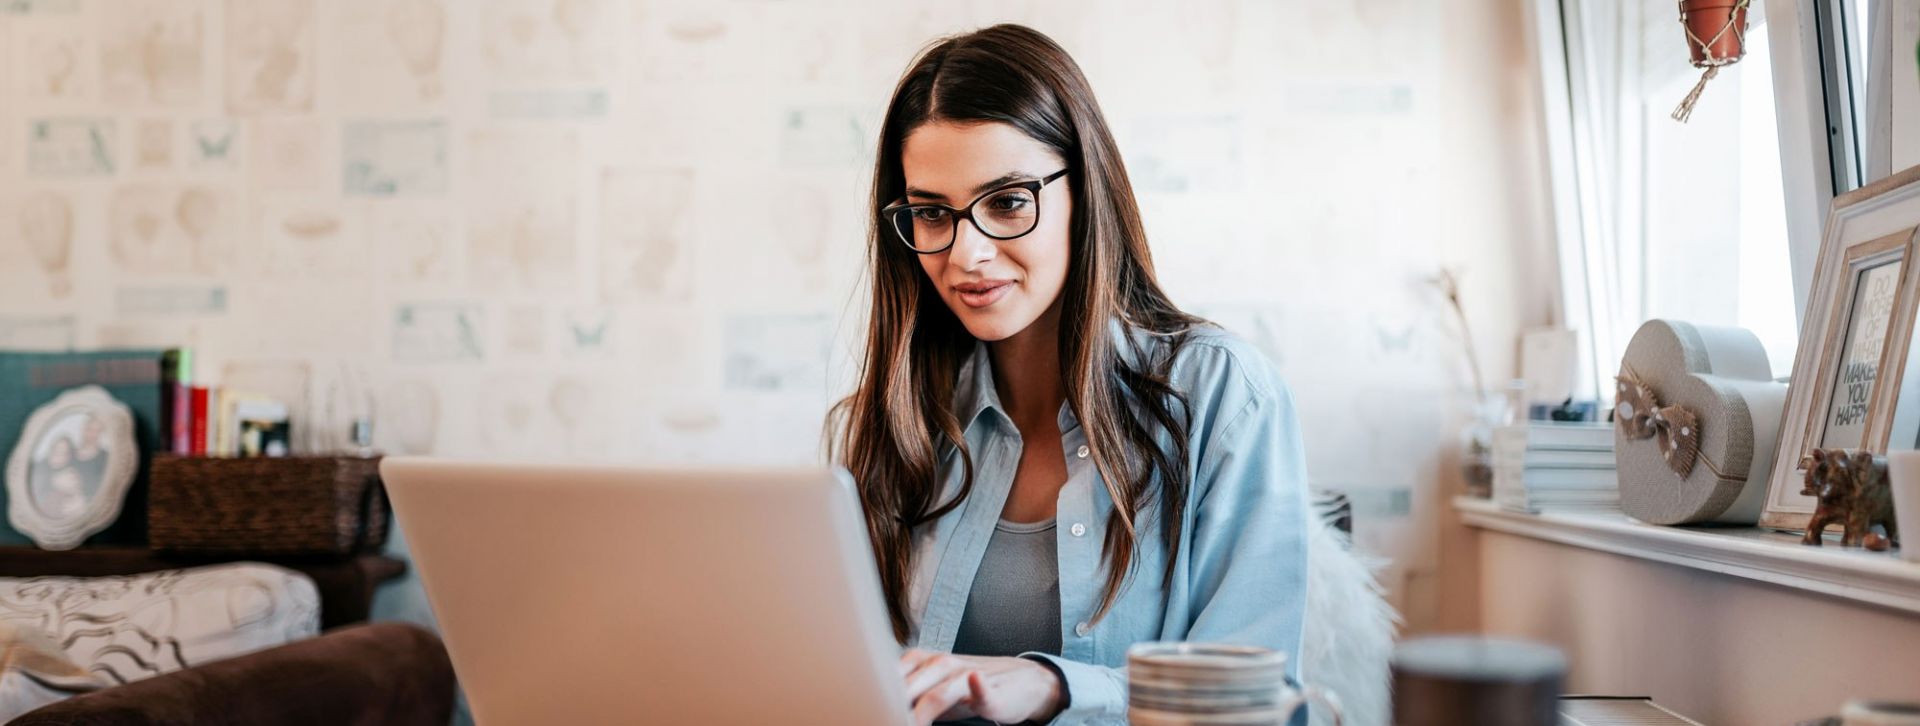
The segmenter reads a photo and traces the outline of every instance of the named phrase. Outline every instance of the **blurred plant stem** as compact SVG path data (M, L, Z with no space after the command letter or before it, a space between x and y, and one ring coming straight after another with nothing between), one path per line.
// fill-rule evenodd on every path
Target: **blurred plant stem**
M1430 280L1434 285L1440 289L1452 308L1460 329L1462 344L1469 363L1478 396L1483 399L1488 393L1471 330L1461 300L1459 288L1459 273L1452 269L1443 267L1436 276Z
M1483 498L1491 497L1493 477L1492 452L1493 428L1510 423L1505 406L1496 406L1490 400L1468 319L1461 301L1458 272L1444 266L1430 282L1440 289L1451 307L1459 326L1461 341L1473 378L1475 392L1471 419L1464 432L1464 453L1461 465L1468 495Z

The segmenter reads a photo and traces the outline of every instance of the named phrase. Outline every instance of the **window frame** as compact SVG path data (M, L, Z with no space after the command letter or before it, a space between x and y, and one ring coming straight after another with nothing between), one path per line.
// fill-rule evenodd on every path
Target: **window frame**
M1836 171L1852 167L1850 159L1834 152L1850 143L1851 111L1844 61L1844 34L1839 27L1822 22L1821 17L1841 18L1840 0L1766 0L1781 160L1796 317L1804 328L1807 303L1827 212L1836 190ZM1838 73L1830 83L1829 69ZM1832 27L1831 36L1821 29Z

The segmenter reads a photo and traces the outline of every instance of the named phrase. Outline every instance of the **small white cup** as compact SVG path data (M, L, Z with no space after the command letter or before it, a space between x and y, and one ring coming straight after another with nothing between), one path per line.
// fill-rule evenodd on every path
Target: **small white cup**
M1134 726L1267 726L1287 723L1297 710L1312 700L1325 709L1333 726L1340 726L1344 719L1337 699L1331 693L1310 685L1295 689L1285 677L1286 653L1253 646L1169 641L1136 643L1127 650L1130 672L1128 722Z
M1841 716L1842 726L1920 726L1920 703L1872 701L1852 701L1845 704ZM1914 452L1892 452L1896 453L1916 453Z
M1892 496L1895 523L1902 536L1901 556L1908 561L1920 562L1920 450L1896 450L1887 452L1888 466L1888 482Z

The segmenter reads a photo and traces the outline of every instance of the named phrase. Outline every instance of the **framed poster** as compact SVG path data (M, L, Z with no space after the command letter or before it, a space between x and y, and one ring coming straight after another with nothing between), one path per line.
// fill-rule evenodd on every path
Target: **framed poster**
M1920 227L1920 166L1835 198L1827 220L1792 375L1789 394L1760 523L1764 527L1804 530L1816 504L1813 497L1802 493L1806 476L1800 462L1814 448L1865 449L1884 454L1888 447L1911 448L1920 436L1920 401L1911 403L1896 417L1903 381L1920 377L1906 375L1920 360L1910 354L1920 276L1915 269L1916 229ZM1894 430L1908 431L1897 438Z

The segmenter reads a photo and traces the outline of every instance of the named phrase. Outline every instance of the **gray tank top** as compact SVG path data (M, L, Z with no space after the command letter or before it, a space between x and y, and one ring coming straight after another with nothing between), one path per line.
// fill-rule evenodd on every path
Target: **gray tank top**
M1057 655L1061 650L1061 619L1055 519L1032 523L998 522L980 564L953 644L954 654L989 656L1014 656L1031 651Z

